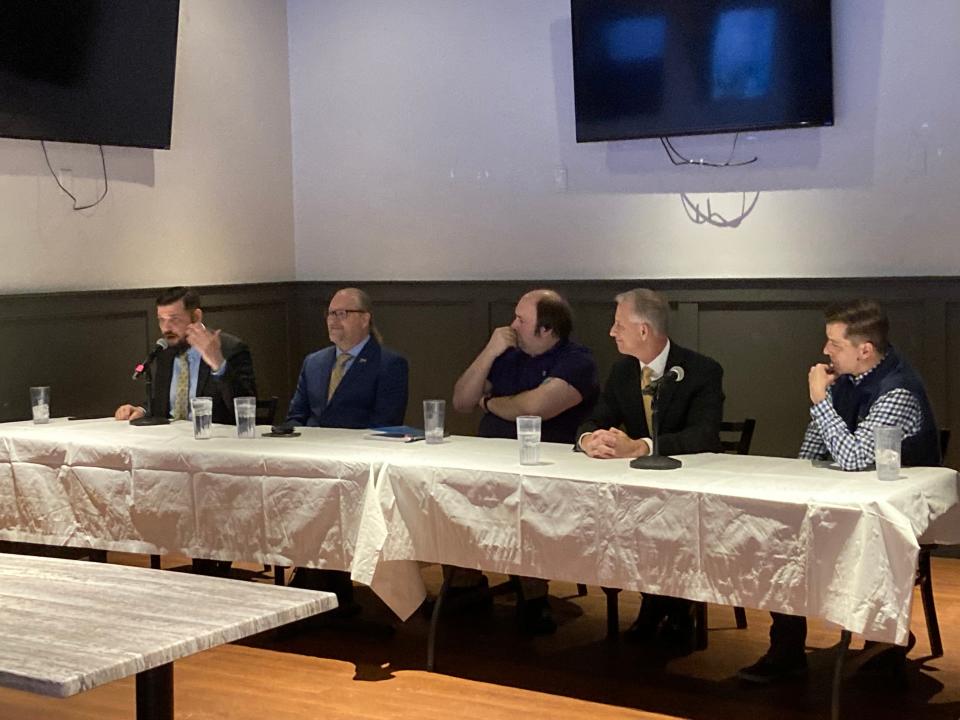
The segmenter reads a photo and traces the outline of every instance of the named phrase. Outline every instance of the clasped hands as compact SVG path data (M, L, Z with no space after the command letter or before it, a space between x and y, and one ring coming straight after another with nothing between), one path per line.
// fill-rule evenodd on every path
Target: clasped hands
M598 429L584 436L580 442L580 447L588 456L600 459L631 458L649 455L649 445L642 439L634 440L616 426L608 429Z

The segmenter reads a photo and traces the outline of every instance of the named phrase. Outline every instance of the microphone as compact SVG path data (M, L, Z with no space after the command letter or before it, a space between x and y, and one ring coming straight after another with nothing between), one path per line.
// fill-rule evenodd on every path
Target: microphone
M650 382L643 391L644 394L652 395L662 384L669 382L679 383L685 378L685 372L682 367L675 365L665 371L663 375L659 378Z
M156 341L155 346L145 359L145 360L137 365L132 375L132 380L137 380L143 373L148 365L152 363L155 358L160 352L168 347L168 343L166 339L162 337Z

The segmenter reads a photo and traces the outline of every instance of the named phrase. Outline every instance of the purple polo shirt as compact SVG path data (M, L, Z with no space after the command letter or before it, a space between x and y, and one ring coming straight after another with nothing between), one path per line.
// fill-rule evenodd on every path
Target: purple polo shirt
M541 440L547 442L574 443L576 430L593 407L599 393L598 369L592 354L587 347L568 340L559 343L543 354L531 357L518 348L509 348L494 361L487 379L491 384L491 397L508 396L536 388L550 377L564 380L578 391L583 399L581 403L542 423ZM516 438L516 421L507 421L489 412L484 414L479 426L478 435L483 437Z

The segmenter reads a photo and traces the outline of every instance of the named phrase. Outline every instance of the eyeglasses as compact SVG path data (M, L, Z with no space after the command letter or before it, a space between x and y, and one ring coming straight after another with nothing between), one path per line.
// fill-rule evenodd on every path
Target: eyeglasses
M335 318L341 321L345 320L350 313L364 313L368 311L356 309L339 309L337 310L332 310L327 312L327 318Z

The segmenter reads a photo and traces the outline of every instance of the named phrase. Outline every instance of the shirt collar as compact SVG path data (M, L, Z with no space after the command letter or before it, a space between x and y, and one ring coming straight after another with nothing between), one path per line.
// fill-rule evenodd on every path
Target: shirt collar
M882 360L869 369L859 375L851 376L852 383L855 385L859 385L862 381L877 369L882 363L884 359L880 359Z
M661 353L648 364L640 363L641 367L641 372L644 367L650 366L651 370L651 379L658 379L664 374L671 345L669 338Z
M370 339L370 335L367 335L363 340L345 352L350 354L352 358L356 358L362 351ZM335 346L336 348L336 357L339 358L344 352L340 350L340 348Z

